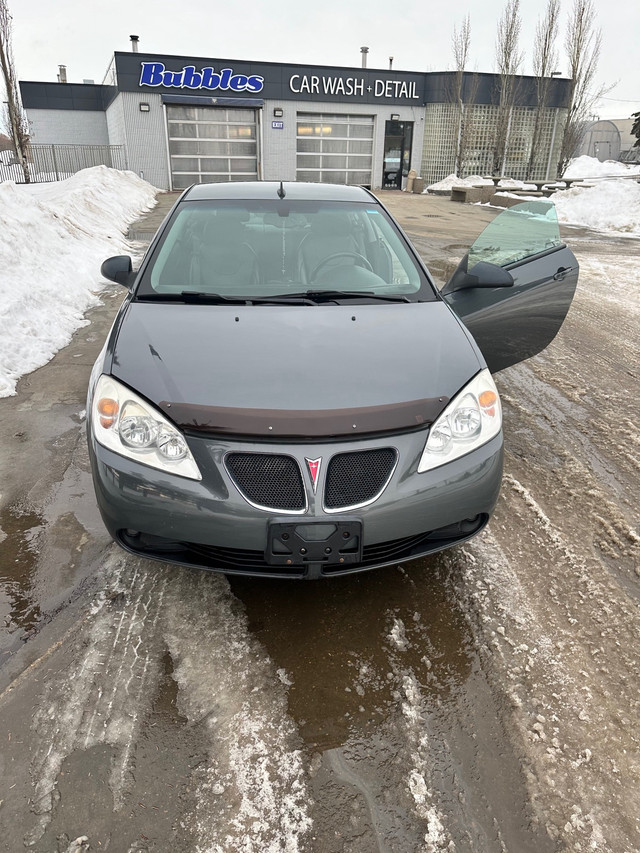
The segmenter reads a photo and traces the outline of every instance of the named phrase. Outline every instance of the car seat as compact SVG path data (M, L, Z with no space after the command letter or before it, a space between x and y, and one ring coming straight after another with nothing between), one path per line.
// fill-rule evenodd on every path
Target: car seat
M256 254L245 238L245 223L249 217L248 212L222 209L206 224L199 253L194 253L191 264L190 275L190 285L199 289L223 294L231 292L239 293L254 292L259 282L259 267Z
M352 225L348 214L335 211L321 211L313 216L309 232L301 241L298 251L298 270L301 283L312 283L312 276L320 264L334 255L343 253L361 255L361 250L352 232ZM340 259L342 264L357 264L357 258L345 256Z

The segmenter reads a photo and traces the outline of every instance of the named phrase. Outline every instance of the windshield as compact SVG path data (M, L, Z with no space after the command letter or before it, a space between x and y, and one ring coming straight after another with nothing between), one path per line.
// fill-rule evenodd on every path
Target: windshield
M435 299L434 293L398 231L382 209L373 203L335 203L323 201L251 200L237 201L185 201L176 210L144 273L136 294L140 298L179 298L181 294L253 299L323 291L345 291L382 297L401 296L426 299Z

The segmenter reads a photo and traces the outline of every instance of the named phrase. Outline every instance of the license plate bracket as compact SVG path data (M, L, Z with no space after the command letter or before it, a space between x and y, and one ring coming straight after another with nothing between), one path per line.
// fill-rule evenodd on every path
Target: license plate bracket
M267 546L265 552L265 560L269 565L282 566L304 566L310 564L347 565L362 562L362 519L343 519L339 521L320 521L304 522L299 519L293 520L274 520L268 524Z

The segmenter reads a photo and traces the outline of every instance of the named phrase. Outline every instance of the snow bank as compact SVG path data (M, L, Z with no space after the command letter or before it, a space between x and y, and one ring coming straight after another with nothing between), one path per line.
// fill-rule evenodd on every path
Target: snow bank
M424 190L425 193L432 192L445 192L450 191L453 186L471 186L471 183L466 179L460 179L455 174L451 174L440 181L430 185Z
M640 174L640 166L630 166L617 161L609 160L602 162L595 158L585 155L572 160L563 176L570 179L627 176L634 174Z
M100 288L100 264L106 257L130 252L123 234L128 224L144 211L154 206L156 189L133 173L98 166L81 172L58 184L20 185L10 182L0 183L0 397L14 395L17 380L23 375L47 363L60 348L68 344L74 331L85 324L84 311L99 302L96 293Z
M623 179L603 180L593 187L585 188L577 187L557 192L551 197L555 205L559 221L582 225L599 230L621 232L640 236L640 184L633 180Z
M440 181L436 183L429 185L424 192L428 192L441 193L450 191L452 187L469 187L485 185L489 186L493 184L493 179L476 175L472 175L465 178L458 178L455 174L451 174ZM535 185L526 183L515 179L504 178L499 181L498 187L506 189L522 189L526 188L535 189Z
M491 178L485 178L478 175L472 175L466 178L458 178L455 174L451 174L438 182L430 185L423 192L443 192L450 191L452 187L457 186L468 187L482 185L488 185L492 184Z

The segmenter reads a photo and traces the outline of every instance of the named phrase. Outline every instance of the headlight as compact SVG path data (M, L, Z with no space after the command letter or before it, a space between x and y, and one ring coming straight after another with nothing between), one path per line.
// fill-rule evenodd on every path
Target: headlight
M116 380L103 374L97 381L92 404L92 430L97 441L112 451L146 465L181 476L201 481L201 475L182 433L154 408Z
M489 371L485 369L480 372L449 404L445 410L431 427L425 448L418 466L419 473L438 467L464 455L486 443L500 432L502 421L501 405L497 390Z

